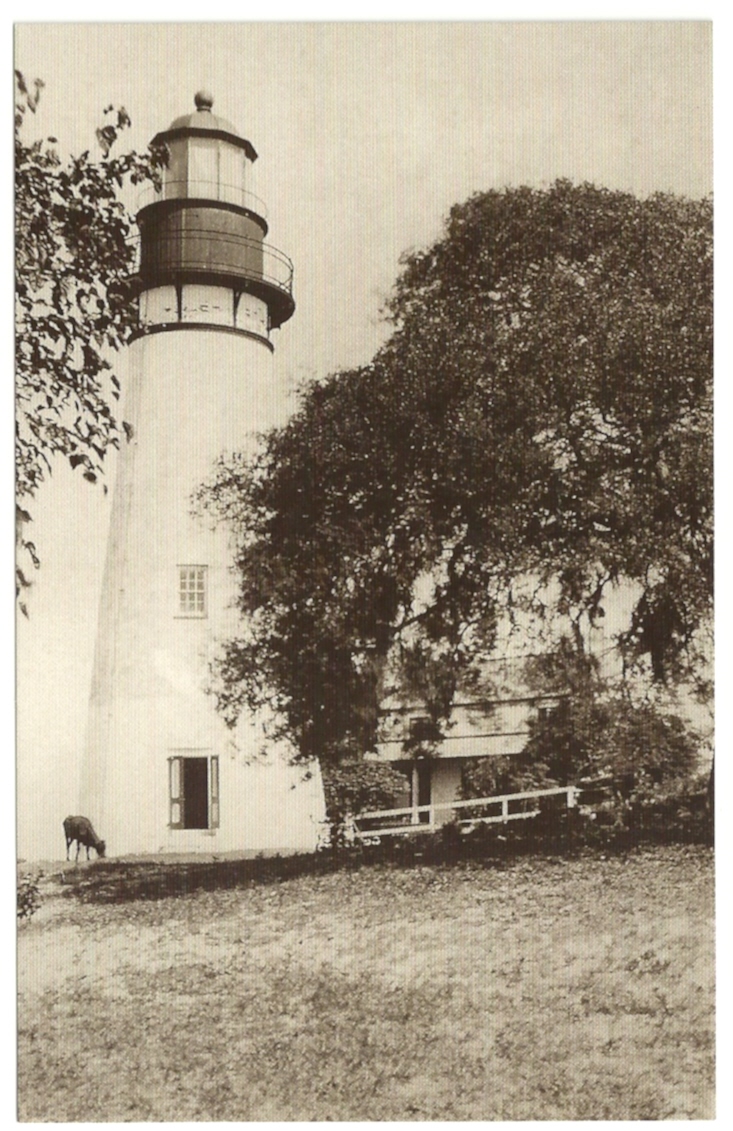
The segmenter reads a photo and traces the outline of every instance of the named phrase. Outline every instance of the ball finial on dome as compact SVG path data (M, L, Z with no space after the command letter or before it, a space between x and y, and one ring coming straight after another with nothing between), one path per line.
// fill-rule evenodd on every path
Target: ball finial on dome
M214 98L208 91L202 90L195 94L194 101L198 111L210 111L213 105Z

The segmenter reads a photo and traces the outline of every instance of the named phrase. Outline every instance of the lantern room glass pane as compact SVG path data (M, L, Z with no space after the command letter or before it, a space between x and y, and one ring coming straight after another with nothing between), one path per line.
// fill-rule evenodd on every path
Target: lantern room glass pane
M219 144L216 139L208 138L189 139L188 166L188 197L195 197L218 198L218 152Z
M187 145L184 138L168 143L169 155L168 164L163 173L164 189L164 199L170 199L185 197L187 193Z
M220 146L220 162L219 166L220 184L219 199L236 204L242 204L245 173L245 156L243 150L221 141Z

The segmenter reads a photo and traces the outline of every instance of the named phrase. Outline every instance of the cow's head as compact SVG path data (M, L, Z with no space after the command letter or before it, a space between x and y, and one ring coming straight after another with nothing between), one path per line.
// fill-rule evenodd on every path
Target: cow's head
M99 857L104 857L106 850L106 842L102 840L97 843L97 852Z

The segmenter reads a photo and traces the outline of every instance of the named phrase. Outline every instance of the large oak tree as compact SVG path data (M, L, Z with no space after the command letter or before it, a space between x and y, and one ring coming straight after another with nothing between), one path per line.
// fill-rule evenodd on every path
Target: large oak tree
M632 615L617 644L627 663L642 666L655 681L675 681L700 670L699 641L712 609L712 203L659 194L640 200L628 194L560 181L547 191L524 188L484 192L453 208L439 241L405 259L389 307L393 334L368 367L334 375L304 390L299 410L285 426L268 434L255 458L228 461L202 498L234 531L243 633L228 643L215 677L220 708L232 722L244 703L270 703L304 757L331 757L374 747L379 701L389 687L427 702L436 729L448 718L457 683L474 679L494 645L499 620L522 603L540 622L551 609L574 626L598 620L612 591L623 585L635 594Z

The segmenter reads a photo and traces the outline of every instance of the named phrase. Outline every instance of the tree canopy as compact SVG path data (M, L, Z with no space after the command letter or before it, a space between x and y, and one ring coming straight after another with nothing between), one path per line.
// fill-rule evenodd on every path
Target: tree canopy
M161 152L110 154L119 136L131 123L125 108L108 107L96 135L102 157L94 160L88 151L62 162L54 138L25 141L27 118L36 111L43 83L37 79L30 88L22 74L16 72L15 140L16 325L16 474L20 544L34 565L39 565L36 547L27 535L28 503L60 457L92 483L97 481L109 445L117 445L119 430L113 407L120 393L110 356L126 341L135 321L134 304L121 285L132 272L135 260L134 223L119 195L125 185L156 180L165 155ZM16 573L20 589L29 583L21 562Z
M303 390L300 408L285 426L268 434L257 456L225 463L201 497L234 530L243 634L228 643L215 677L219 704L231 722L245 703L269 702L305 757L374 746L379 701L390 687L425 702L436 726L449 715L457 684L477 680L481 661L494 647L500 618L520 609L542 620L551 609L574 625L598 622L615 587L632 587L633 613L617 644L627 663L644 666L655 681L676 680L695 668L697 637L712 606L712 202L656 194L643 201L625 193L560 181L547 190L523 188L481 193L452 209L442 236L429 248L406 256L388 308L393 333L369 366L331 376Z

